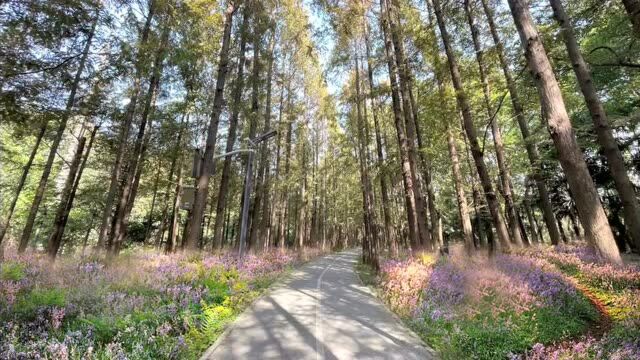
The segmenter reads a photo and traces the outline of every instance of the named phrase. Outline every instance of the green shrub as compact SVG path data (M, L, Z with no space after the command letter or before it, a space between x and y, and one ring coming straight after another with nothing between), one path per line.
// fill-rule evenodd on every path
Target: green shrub
M60 289L55 288L47 289L34 288L32 291L20 297L16 303L14 310L16 313L22 317L31 318L36 315L38 309L46 307L54 307L63 308L66 304L66 300L65 293Z
M25 271L25 266L19 263L13 262L8 262L0 265L0 280L20 281L26 276Z

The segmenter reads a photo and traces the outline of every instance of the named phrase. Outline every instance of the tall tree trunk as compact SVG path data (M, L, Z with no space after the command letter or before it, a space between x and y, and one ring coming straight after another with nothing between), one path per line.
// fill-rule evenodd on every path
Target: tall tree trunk
M640 0L621 0L632 24L636 36L640 37Z
M475 20L471 6L471 0L464 0L464 6L471 33L483 91L484 100L488 118L491 123L492 132L502 188L502 192L505 202L506 212L513 243L519 246L523 246L523 240L518 221L516 208L514 202L511 184L511 178L504 150L504 145L500 128L497 119L497 114L491 101L491 97L490 86L487 74L487 68L484 59L484 53L480 44L479 31L476 25Z
M515 23L519 33L532 76L535 80L542 103L543 110L549 131L553 140L577 207L587 240L595 247L601 256L613 263L621 263L622 261L611 230L595 186L587 168L583 155L578 145L565 105L561 91L541 40L530 14L525 0L508 0Z
M280 174L281 164L281 156L283 124L282 120L283 116L284 94L284 86L281 85L280 91L278 115L278 126L277 124L278 131L276 143L276 152L275 175L274 173L275 182L273 182L279 186L274 186L274 207L272 223L275 230L271 232L272 236L271 242L274 246L279 247L281 235L280 233L283 208L281 200L281 187L280 185L282 182Z
M400 98L397 76L397 65L393 58L393 48L389 27L388 14L380 14L381 26L385 44L385 52L391 87L393 111L401 162L402 173L406 211L408 220L409 240L413 251L417 250L420 244L418 222L418 217L414 187L414 180L412 174L409 158L408 140L406 135L403 117L402 104ZM381 11L386 12L386 0L380 0Z
M185 129L188 127L188 118L187 111L186 109L180 122L179 129L173 151L167 185L165 191L163 203L164 204L161 217L161 225L156 243L156 246L159 250L164 239L164 234L167 227L167 221L169 206L169 197L172 187L172 182L176 168L178 158L181 156L182 146L182 140Z
M530 229L529 232L531 236L531 240L533 244L540 243L542 238L542 234L539 235L536 227L536 223L531 206L529 199L529 188L528 186L526 192L525 190L525 195L523 199L523 203Z
M256 189L256 196L255 209L252 223L253 223L251 235L254 239L258 238L257 247L258 251L264 250L268 244L268 234L265 233L270 217L269 211L270 207L270 162L268 154L269 147L266 142L261 145L260 153L259 168L258 172L259 178ZM274 64L275 29L272 29L269 44L267 75L267 81L264 130L265 133L271 130L271 105L273 68ZM262 199L262 210L259 211L258 207L260 203L259 199Z
M171 208L171 215L169 224L167 241L165 245L165 253L169 254L175 252L177 245L177 233L179 229L179 214L180 198L182 194L182 187L183 157L180 152L177 156L177 167L176 182Z
M459 165L459 160L456 146L456 142L452 131L447 124L447 139L450 156L452 164L452 170L460 219L461 221L463 237L464 242L467 253L472 253L474 249L472 234L472 229L466 197L462 178Z
M379 263L377 253L378 235L376 227L376 223L374 207L372 203L372 195L373 189L369 175L368 168L369 166L367 152L368 145L364 130L365 126L361 108L361 102L360 71L358 57L360 57L356 48L354 52L355 58L355 74L356 104L357 116L358 124L356 124L358 140L358 149L360 161L361 183L363 194L363 203L365 224L365 233L366 241L363 241L363 252L365 263L369 264L377 271L379 268Z
M386 180L386 174L384 174L384 160L383 147L381 135L381 131L378 116L378 112L376 108L376 97L374 93L375 84L373 78L373 70L371 56L368 22L365 14L363 17L364 30L363 28L366 55L367 61L367 73L369 88L368 96L371 103L371 111L373 119L376 145L377 164L379 173L379 178L381 191L382 209L384 224L384 238L385 242L390 248L392 256L397 255L397 245L391 231L391 216L388 204L390 204L388 190Z
M197 187L189 224L189 228L187 232L186 247L191 250L197 249L199 242L199 236L201 232L202 220L208 197L208 188L211 174L213 173L215 164L213 159L218 129L219 118L222 111L224 100L224 90L229 64L229 55L230 41L233 19L236 9L235 3L230 3L225 12L224 27L222 41L222 45L220 49L213 108L210 118L210 122L208 127L206 144L204 154L204 159L200 176L197 180Z
M428 220L421 182L419 180L417 169L417 152L415 147L416 133L414 115L412 111L411 96L411 75L409 70L404 52L403 38L401 34L399 12L399 4L397 0L387 0L387 13L389 20L391 36L399 75L400 92L404 116L408 150L409 162L413 179L417 216L416 220L419 232L420 246L426 246L428 250L432 249L432 245L431 234L428 229L426 221Z
M156 53L151 77L149 83L134 147L130 160L123 175L124 182L112 221L112 229L110 234L111 244L110 255L117 255L121 248L127 231L129 218L130 213L137 194L137 190L143 166L150 134L150 130L153 116L153 110L156 101L161 78L164 61L170 33L170 27L166 25L163 30L159 46Z
M61 143L68 120L71 116L75 101L76 96L88 57L98 20L97 14L91 29L87 37L80 61L71 88L65 109L62 115L46 161L44 167L43 172L36 191L22 234L18 250L21 253L25 251L28 245L34 225L36 216L40 205L44 197L46 187L60 143Z
M589 68L582 55L572 27L571 21L567 15L560 0L550 0L554 15L560 26L573 68L585 100L588 109L591 115L595 131L608 163L610 172L622 203L625 224L636 249L640 250L640 208L634 188L629 178L622 154L610 127L607 115L596 91Z
M252 72L251 79L252 88L251 95L251 105L249 119L249 125L248 138L252 139L256 137L258 128L259 121L258 117L259 113L260 78L260 73L261 67L260 63L261 43L262 38L260 22L256 21L254 25L253 44ZM255 212L259 209L260 194L256 191L252 202L251 193L248 199L245 199L244 194L241 198L240 208L243 209L245 201L249 201L249 209L248 234L250 234L255 224L253 222ZM254 242L255 238L247 237L246 249L252 249L255 244ZM247 162L249 158L248 155L243 158L243 169L247 169ZM254 189L259 189L261 185L257 182L260 180L259 175L256 180L251 180L256 182ZM247 179L245 173L245 180ZM246 180L244 185L246 187Z
M143 244L146 245L150 234L153 222L153 218L156 202L158 190L160 175L159 169L158 168L154 182L152 200L147 223L145 227L145 232L143 240ZM159 162L158 167L161 168L160 163Z
M464 184L460 169L455 137L446 119L442 119L447 125L447 139L452 168L453 179L456 191L456 196L462 231L463 239L467 253L471 253L474 249L474 244L472 227L467 200L465 193ZM429 19L429 32L433 39L432 46L434 70L435 78L437 83L440 100L445 107L447 103L445 84L441 59L440 50L437 44L437 39L435 27L435 21L430 7L428 7Z
M530 136L530 132L527 120L525 116L521 100L510 68L506 58L504 46L496 27L494 19L493 11L488 4L488 0L481 0L488 24L504 75L511 100L513 111L521 132L533 173L533 177L536 183L543 216L552 244L558 244L560 240L560 235L557 222L556 221L546 185L543 178L539 152L537 146Z
M85 136L81 136L79 140L71 163L69 167L69 171L61 196L54 221L54 227L47 243L47 255L53 260L56 256L62 240L62 237L71 206L69 206L70 201L72 201L71 194L77 173L81 162L86 140Z
M37 154L39 147L46 132L47 126L46 122L41 126L37 136L28 160L23 169L22 175L19 180L17 188L15 190L15 196L12 201L9 207L7 217L3 225L0 229L0 248L2 247L2 243L7 231L8 231L13 213L17 204L17 202L24 186L34 160Z
M246 61L246 54L247 30L250 19L250 12L248 7L243 9L243 20L240 31L241 37L237 73L233 92L232 107L232 113L229 122L229 127L225 149L225 153L232 151L236 140L238 124L239 114L241 107L243 88L244 90L244 69ZM216 207L216 216L214 224L214 230L213 249L221 247L222 242L223 220L224 211L227 206L227 194L229 191L229 186L231 175L231 157L225 157L222 172Z
M113 213L113 206L121 180L123 167L128 148L128 144L129 134L134 117L138 99L141 91L142 83L143 69L148 57L146 49L151 27L151 23L156 11L156 0L151 0L146 20L142 30L138 47L138 51L135 68L135 76L132 88L130 101L127 107L120 131L118 142L118 148L112 172L109 189L106 196L98 242L96 249L99 250L106 246L109 240Z
M494 191L484 159L484 155L478 142L476 131L470 106L467 96L464 90L460 73L455 55L451 45L450 37L447 29L440 4L440 0L433 0L434 8L442 39L447 56L451 75L456 94L459 109L462 113L464 124L464 129L466 133L479 177L498 237L500 244L504 250L508 250L511 246L507 229L502 215L497 197Z

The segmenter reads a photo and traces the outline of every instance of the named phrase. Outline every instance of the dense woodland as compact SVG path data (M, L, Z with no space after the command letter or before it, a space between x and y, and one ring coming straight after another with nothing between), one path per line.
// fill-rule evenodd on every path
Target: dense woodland
M361 245L363 263L388 275L385 260L425 253L446 255L451 247L460 246L467 257L520 253L541 244L560 246L583 240L600 262L621 265L640 251L640 207L637 194L640 178L640 0L533 1L521 0L135 0L9 0L0 2L0 255L10 260L0 273L2 304L20 300L24 266L31 255L51 260L92 259L118 269L119 259L145 252L172 254L216 254L227 265L226 255L245 252L260 259L261 254L315 254ZM190 357L196 356L214 335L188 335ZM266 256L278 266L264 265L264 273L279 272L295 260ZM166 345L172 355L181 340ZM157 351L148 357L173 357ZM21 313L0 311L0 318Z
M134 245L154 246L172 252L179 248L214 250L238 246L247 154L214 159L214 155L246 147L247 140L274 128L278 136L257 145L250 198L247 245L252 252L282 246L335 248L362 241L365 260L375 264L379 252L410 248L434 250L452 241L464 241L469 252L481 247L500 252L536 242L560 243L581 235L611 262L621 262L619 254L640 248L640 210L635 192L638 167L637 93L638 15L634 1L597 1L563 4L558 0L529 6L523 1L508 1L509 5L488 1L314 1L175 2L156 0L145 2L42 1L6 2L2 5L2 170L2 243L15 242L19 251L44 248L49 255L104 249L112 256Z

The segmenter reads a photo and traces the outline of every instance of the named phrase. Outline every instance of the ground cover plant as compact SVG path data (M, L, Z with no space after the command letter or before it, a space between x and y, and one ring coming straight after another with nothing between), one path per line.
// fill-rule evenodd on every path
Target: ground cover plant
M172 359L197 358L217 337L229 322L290 267L317 254L316 250L309 250L301 254L290 251L273 250L259 255L247 255L240 264L235 254L181 254L163 255L155 252L135 251L120 257L109 264L90 257L70 257L58 260L53 267L45 257L29 253L19 256L10 250L0 268L0 359L42 358L55 359Z
M446 359L501 359L640 359L640 269L635 265L615 266L601 262L589 248L581 246L533 247L510 254L502 254L490 259L480 256L468 257L462 251L454 250L451 256L437 258L432 255L409 256L401 260L388 260L383 263L376 284L383 300L412 326L430 346L434 347Z

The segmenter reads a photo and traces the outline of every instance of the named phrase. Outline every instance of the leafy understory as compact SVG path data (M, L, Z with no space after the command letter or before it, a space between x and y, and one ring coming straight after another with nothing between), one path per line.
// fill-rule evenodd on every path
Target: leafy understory
M438 350L444 359L635 359L640 357L640 279L640 269L634 265L616 266L600 262L591 250L581 245L577 246L545 247L533 247L510 254L499 255L492 259L476 256L470 260L457 250L449 257L437 258L431 254L384 261L380 275L375 280L378 292L391 309L397 313L431 346Z
M135 252L121 257L108 265L90 257L65 259L57 262L52 270L47 259L35 254L16 255L10 251L0 268L0 358L99 359L181 359L198 358L215 340L234 318L292 266L319 253L315 250L306 250L303 255L289 251L274 250L263 254L246 256L240 265L235 255L226 253L212 255L190 254L161 255L154 252Z

